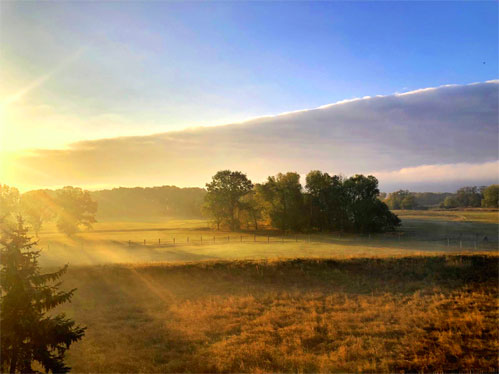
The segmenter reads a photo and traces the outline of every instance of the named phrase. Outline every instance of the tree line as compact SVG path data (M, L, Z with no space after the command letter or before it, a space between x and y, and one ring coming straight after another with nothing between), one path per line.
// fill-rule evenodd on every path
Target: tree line
M498 208L499 192L499 185L494 184L489 186L469 186L458 189L456 193L417 193L406 190L400 190L389 194L383 201L387 204L389 208L394 210L401 209L423 209L432 207L436 207L448 209L455 208L467 208L471 207Z
M300 182L300 175L294 172L280 173L275 176L269 176L264 183L253 184L243 172L224 170L218 172L212 177L212 181L206 184L207 193L205 197L204 212L211 218L218 229L223 226L235 231L243 226L257 230L259 223L264 223L283 232L312 231L339 231L367 233L394 230L400 223L400 219L390 211L387 205L379 199L378 180L373 176L356 175L349 178L333 175L316 170L307 174L304 188Z
M6 185L0 185L0 223L4 226L8 225L12 226L17 224L17 216L23 216L26 221L31 227L37 236L44 223L55 220L57 228L62 232L68 235L73 235L83 227L88 229L92 228L92 224L96 222L95 216L97 211L98 205L91 197L89 192L77 187L68 186L55 191L43 190L30 191L22 194L14 187L10 187Z
M22 215L37 235L40 230L45 223L55 221L59 230L68 235L72 235L84 228L91 228L97 219L139 219L145 217L156 217L160 216L182 218L202 218L201 209L206 191L201 188L181 188L173 186L165 186L145 188L140 187L130 188L116 188L109 190L87 191L77 187L68 186L54 191L49 189L29 191L21 194L16 188L5 185L0 185L0 217L5 222L15 223L17 215Z

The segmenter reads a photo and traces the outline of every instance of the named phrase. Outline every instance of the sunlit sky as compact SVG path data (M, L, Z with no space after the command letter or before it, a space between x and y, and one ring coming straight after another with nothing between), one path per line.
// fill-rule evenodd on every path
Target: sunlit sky
M494 2L317 2L41 2L1 2L0 43L1 84L0 89L1 114L0 143L3 160L0 178L14 184L24 184L7 173L9 159L35 149L69 149L72 143L85 140L147 135L200 126L210 126L233 123L260 116L311 108L347 99L404 92L421 88L489 81L498 78L498 4ZM145 178L127 184L146 185L154 182ZM165 180L163 184L186 185L184 180ZM190 184L203 185L202 181L188 180ZM54 186L62 183L54 176Z

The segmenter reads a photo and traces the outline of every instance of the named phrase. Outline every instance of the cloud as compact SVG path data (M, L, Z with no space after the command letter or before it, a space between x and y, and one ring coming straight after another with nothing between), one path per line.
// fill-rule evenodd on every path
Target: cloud
M453 85L415 91L408 93L349 100L315 109L264 117L229 125L191 129L145 136L133 136L77 142L62 150L35 150L28 154L16 157L9 165L8 177L12 184L35 186L76 185L147 185L168 184L201 186L218 170L227 168L245 171L255 181L260 181L269 175L290 170L305 173L312 169L319 169L334 173L352 174L383 170L382 176L395 183L405 183L403 188L418 185L417 174L435 179L438 170L445 172L440 177L460 183L459 173L450 171L465 165L475 168L498 160L498 80L470 85ZM493 173L492 180L497 180L497 170L488 167L487 172ZM412 180L406 177L407 170L411 170Z
M495 183L499 183L499 160L477 164L464 163L450 164L422 165L415 167L403 168L399 170L391 171L374 171L370 173L376 176L381 182L382 189L390 192L410 185L412 190L423 191L437 190L454 192L456 186L475 185L487 185Z

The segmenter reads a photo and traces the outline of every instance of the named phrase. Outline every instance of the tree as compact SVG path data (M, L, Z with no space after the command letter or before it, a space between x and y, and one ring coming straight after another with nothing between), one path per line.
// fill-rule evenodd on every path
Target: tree
M393 210L402 209L414 209L417 207L417 203L415 195L407 190L400 190L389 194L388 198L385 201L389 208Z
M231 230L236 230L239 226L239 221L237 215L241 207L240 198L245 195L253 189L253 185L246 175L238 171L223 170L216 173L212 178L212 182L206 184L208 192L205 198L206 204L205 208L214 218L219 217L223 221L227 222Z
M459 207L480 207L481 205L482 195L479 188L475 186L471 187L463 187L458 190L455 197Z
M482 206L485 207L494 208L498 208L499 206L499 184L494 184L487 187L483 190L483 195Z
M70 301L75 289L68 292L58 290L58 284L54 285L50 284L58 279L67 271L67 265L54 273L41 274L38 264L39 251L32 249L35 244L27 235L27 231L20 217L17 228L5 234L0 243L4 247L0 249L1 313L2 338L1 343L1 366L3 371L27 373L33 373L32 364L37 361L47 372L60 373L68 372L70 368L65 365L63 361L65 353L72 343L82 339L85 330L63 314L54 315L46 315L49 310L65 302Z
M447 196L444 200L442 204L443 207L447 209L450 209L458 207L459 204L457 200L454 196Z
M307 203L309 214L309 226L316 227L321 231L325 229L344 229L346 220L346 198L343 186L343 178L337 175L331 176L327 173L323 173L317 170L308 173L306 177L306 187L308 194Z
M362 232L375 232L393 230L396 226L400 225L400 219L390 211L387 205L378 199L379 192L378 185L378 180L373 176L356 175L344 181L344 186L347 199L347 207L348 217L353 231Z
M240 202L241 215L244 220L248 228L251 223L256 231L258 229L258 222L262 217L262 213L263 207L260 195L257 194L255 190L253 190L241 197Z
M19 210L20 195L18 190L14 187L10 187L7 185L0 185L0 223L5 222L15 217Z
M273 226L283 231L291 230L298 231L302 229L305 222L304 199L302 192L302 187L299 181L300 175L294 172L289 172L285 174L280 173L276 176L268 177L267 182L258 186L258 192L266 202L267 212Z
M22 195L20 200L21 212L33 229L37 238L43 223L54 218L57 210L55 203L51 197L46 191L40 190L26 192Z
M85 191L79 188L68 186L57 191L56 201L59 208L59 213L57 221L57 226L60 231L70 236L78 232L80 226L84 226L89 229L92 228L92 224L96 222L95 215L97 211L97 203L93 201L88 191Z

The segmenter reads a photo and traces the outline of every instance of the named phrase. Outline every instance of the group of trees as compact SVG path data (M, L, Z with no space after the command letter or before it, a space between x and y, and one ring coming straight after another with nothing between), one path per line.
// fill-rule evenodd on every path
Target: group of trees
M215 174L211 182L206 184L207 189L204 210L213 220L219 229L222 224L232 230L238 229L241 224L258 229L258 223L262 221L283 232L308 230L329 231L334 230L358 232L371 232L391 230L400 224L400 221L379 198L378 180L372 176L356 175L350 178L346 178L317 171L312 171L307 175L305 189L301 186L299 173L290 172L268 177L266 182L254 185L242 172L225 170Z
M469 187L462 187L453 195L446 197L441 206L444 208L455 208L474 207L497 208L499 207L498 201L499 199L499 185L494 184L487 187L484 186L480 187L475 186Z
M428 192L424 193L411 192L407 190L400 190L389 194L382 200L387 204L390 209L412 209L443 208L457 208L474 207L497 208L499 195L499 185L495 184L487 187L484 186L480 187L475 186L471 187L461 187L455 194L449 193L432 193Z
M37 235L44 223L55 220L57 226L60 231L68 235L72 235L79 231L80 227L92 228L92 224L96 222L95 215L97 211L97 204L91 197L89 192L78 188L69 186L55 191L41 190L29 191L21 195L16 188L5 185L0 185L0 222L4 225L15 225L16 220L18 215L22 215Z
M410 192L407 190L400 190L389 194L387 198L384 201L390 209L398 210L396 209L417 209L418 205L415 194Z

